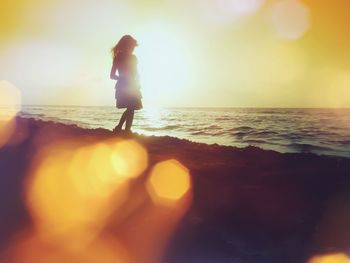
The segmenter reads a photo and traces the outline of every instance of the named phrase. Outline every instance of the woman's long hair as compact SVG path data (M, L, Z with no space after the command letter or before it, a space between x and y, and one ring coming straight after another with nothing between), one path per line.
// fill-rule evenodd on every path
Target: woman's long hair
M137 42L132 36L128 35L124 35L119 41L112 49L111 51L114 59L117 55L119 52L129 52L135 47L138 45Z

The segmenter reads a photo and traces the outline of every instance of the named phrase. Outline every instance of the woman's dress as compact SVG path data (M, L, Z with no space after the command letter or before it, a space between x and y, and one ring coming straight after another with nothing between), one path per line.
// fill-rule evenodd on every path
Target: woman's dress
M118 80L115 86L115 94L116 104L117 108L126 108L136 110L142 109L143 105L141 99L142 97L138 78L137 67L137 57L131 54L127 54L120 52L115 59L117 60L113 63L117 63L118 76Z

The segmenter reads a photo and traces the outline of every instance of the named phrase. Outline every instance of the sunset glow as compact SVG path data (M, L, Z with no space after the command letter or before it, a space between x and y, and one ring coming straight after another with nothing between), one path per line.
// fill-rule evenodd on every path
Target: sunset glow
M143 97L150 106L155 105L166 106L174 98L169 94L176 94L176 97L185 96L189 89L193 87L197 71L195 67L195 63L189 42L183 38L191 38L193 37L180 32L177 27L171 25L167 26L161 21L157 21L152 24L146 25L137 34L140 44L136 51L139 61L139 70L141 75L142 91Z
M131 34L138 40L139 46L135 51L139 61L139 70L145 107L175 106L300 107L349 107L348 92L339 85L339 75L349 71L349 16L343 12L349 8L348 0L339 0L335 5L320 1L298 0L230 0L152 1L152 5L145 1L110 0L96 1L37 1L30 3L25 0L6 1L1 2L0 14L2 18L0 53L0 70L3 78L13 83L22 92L23 104L114 105L113 89L115 84L108 78L112 61L109 51L122 35ZM326 77L328 82L321 82Z
M247 262L350 263L350 207L350 0L32 0L1 0L0 7L0 263L142 263Z

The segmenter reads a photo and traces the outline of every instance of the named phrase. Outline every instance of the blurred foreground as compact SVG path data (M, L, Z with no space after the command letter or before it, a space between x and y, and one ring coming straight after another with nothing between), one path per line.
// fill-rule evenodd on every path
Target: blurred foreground
M119 137L104 129L89 130L67 125L20 118L15 118L9 123L2 122L0 153L0 262L26 263L57 262L124 262L147 263L240 262L341 263L350 261L346 254L349 250L350 238L350 159L318 156L311 154L282 154L251 147L243 149L195 143L170 137L148 137L136 135L127 138Z

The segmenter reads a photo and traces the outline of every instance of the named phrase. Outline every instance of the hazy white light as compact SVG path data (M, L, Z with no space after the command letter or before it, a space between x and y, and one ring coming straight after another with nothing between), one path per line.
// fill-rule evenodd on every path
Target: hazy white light
M198 4L202 13L205 19L215 23L223 24L226 23L231 23L235 21L239 18L243 16L253 14L259 10L262 6L266 0L214 0L210 1L202 0L198 0Z
M147 25L142 25L140 33L135 35L139 43L136 52L139 62L139 70L142 88L143 99L148 103L155 106L155 102L160 101L161 106L167 103L174 103L174 99L187 91L185 90L191 86L195 74L193 64L193 55L190 51L190 39L170 25L165 25L161 23Z
M5 50L4 60L0 62L0 69L4 69L5 74L14 79L23 87L23 98L31 97L34 92L39 88L42 95L51 93L53 88L61 87L70 83L77 77L82 59L80 50L65 44L39 40L37 41L28 41L19 43Z
M224 7L228 8L227 10L233 14L238 15L246 15L254 13L258 11L260 7L264 4L264 0L221 0L225 5Z
M63 31L63 35L67 32L79 40L89 41L86 43L101 43L103 38L107 38L119 28L126 27L125 19L131 12L128 7L128 1L103 0L103 4L99 1L83 1L80 0L76 1L68 1L68 4L59 9L53 14L54 16L53 23L57 30ZM62 16L62 12L64 12L64 16Z
M273 27L276 32L280 37L288 39L293 40L297 39L301 37L306 33L310 26L310 14L309 10L301 1L297 0L281 0L271 7L270 19Z

